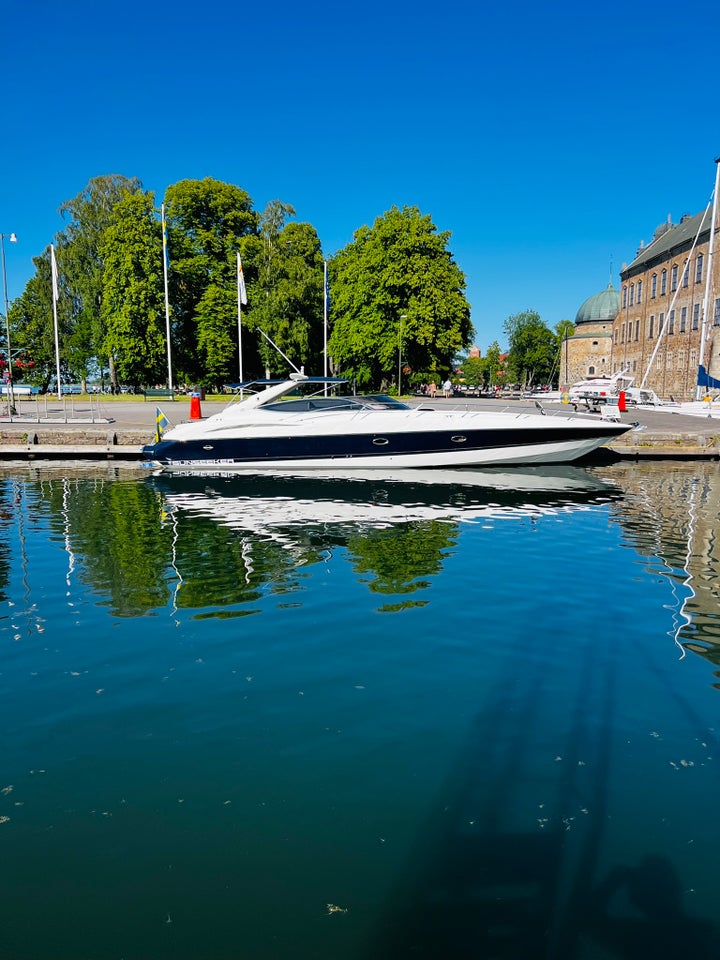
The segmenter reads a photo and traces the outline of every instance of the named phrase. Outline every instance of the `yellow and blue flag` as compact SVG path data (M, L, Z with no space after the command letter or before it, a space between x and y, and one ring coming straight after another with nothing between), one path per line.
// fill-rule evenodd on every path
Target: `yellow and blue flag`
M155 443L160 443L164 432L169 426L169 422L160 408L156 408L156 415L155 422L156 424Z

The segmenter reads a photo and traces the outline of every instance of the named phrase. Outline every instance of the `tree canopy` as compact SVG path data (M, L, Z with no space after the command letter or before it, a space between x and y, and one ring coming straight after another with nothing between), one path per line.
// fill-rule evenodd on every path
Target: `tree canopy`
M416 207L393 208L368 227L363 227L355 233L353 241L332 259L330 269L333 327L328 349L340 373L354 377L361 386L394 379L400 358L409 370L448 370L456 353L469 343L472 332L469 305L464 295L465 277L448 250L449 232L438 232L429 216L421 214Z
M509 341L509 350L505 365L507 374L511 379L526 389L535 384L551 382L557 368L558 348L558 337L547 326L536 311L529 310L506 318L504 329Z
M425 370L447 377L454 356L471 341L472 331L464 277L449 248L450 233L438 231L431 218L416 207L393 208L356 232L351 243L328 259L312 224L296 221L292 205L273 199L260 214L245 189L210 178L181 181L168 187L161 203L134 178L111 175L91 179L84 190L59 208L69 224L55 236L59 283L57 307L62 378L74 382L109 369L111 382L140 387L167 382L170 365L174 386L182 382L212 387L235 381L240 371L241 345L245 377L284 374L288 364L263 336L267 335L292 362L312 374L323 373L326 333L330 371L355 379L360 386L378 388L395 380L400 362L405 376ZM13 346L33 356L32 382L47 387L55 372L52 289L48 248L34 259L36 272L10 311ZM237 257L241 255L247 296L239 319ZM327 330L324 325L324 263L328 264L331 298Z

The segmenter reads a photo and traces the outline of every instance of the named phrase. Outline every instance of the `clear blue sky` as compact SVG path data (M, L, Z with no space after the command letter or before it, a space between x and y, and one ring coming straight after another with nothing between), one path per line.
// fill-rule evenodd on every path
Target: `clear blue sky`
M79 0L30 0L5 6L0 18L3 40L0 97L0 232L18 234L18 244L5 243L9 298L18 297L33 272L32 261L64 226L57 208L84 188L90 178L112 173L138 177L160 204L167 186L182 179L213 177L247 189L259 211L273 198L294 205L299 219L315 225L327 256L349 243L355 230L394 206L415 205L441 229L451 231L450 249L465 273L477 343L483 351L494 338L506 346L502 328L507 315L534 308L550 326L574 316L582 301L614 280L661 221L702 210L710 198L720 146L716 68L710 44L720 21L717 3L701 0L687 8L668 3L553 4L368 0L364 3L193 3L132 0L116 5Z

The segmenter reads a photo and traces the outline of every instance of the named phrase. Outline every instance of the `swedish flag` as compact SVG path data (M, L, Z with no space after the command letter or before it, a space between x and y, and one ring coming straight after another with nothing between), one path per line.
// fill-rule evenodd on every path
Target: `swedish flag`
M162 439L163 433L169 427L169 422L160 408L156 408L156 415L155 422L156 424L155 443L159 443Z

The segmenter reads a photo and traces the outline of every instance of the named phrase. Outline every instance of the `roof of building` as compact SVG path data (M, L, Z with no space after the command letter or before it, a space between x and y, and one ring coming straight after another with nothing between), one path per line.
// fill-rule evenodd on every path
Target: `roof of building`
M609 283L606 289L586 299L577 312L575 320L576 325L587 322L613 321L618 314L620 307L620 293Z
M655 231L652 241L646 246L641 246L635 259L622 272L623 277L643 271L652 266L656 262L662 262L674 254L690 249L699 230L704 217L703 229L698 242L707 241L709 237L710 217L706 210L693 216L684 215L679 224L673 224L669 221L659 226Z

